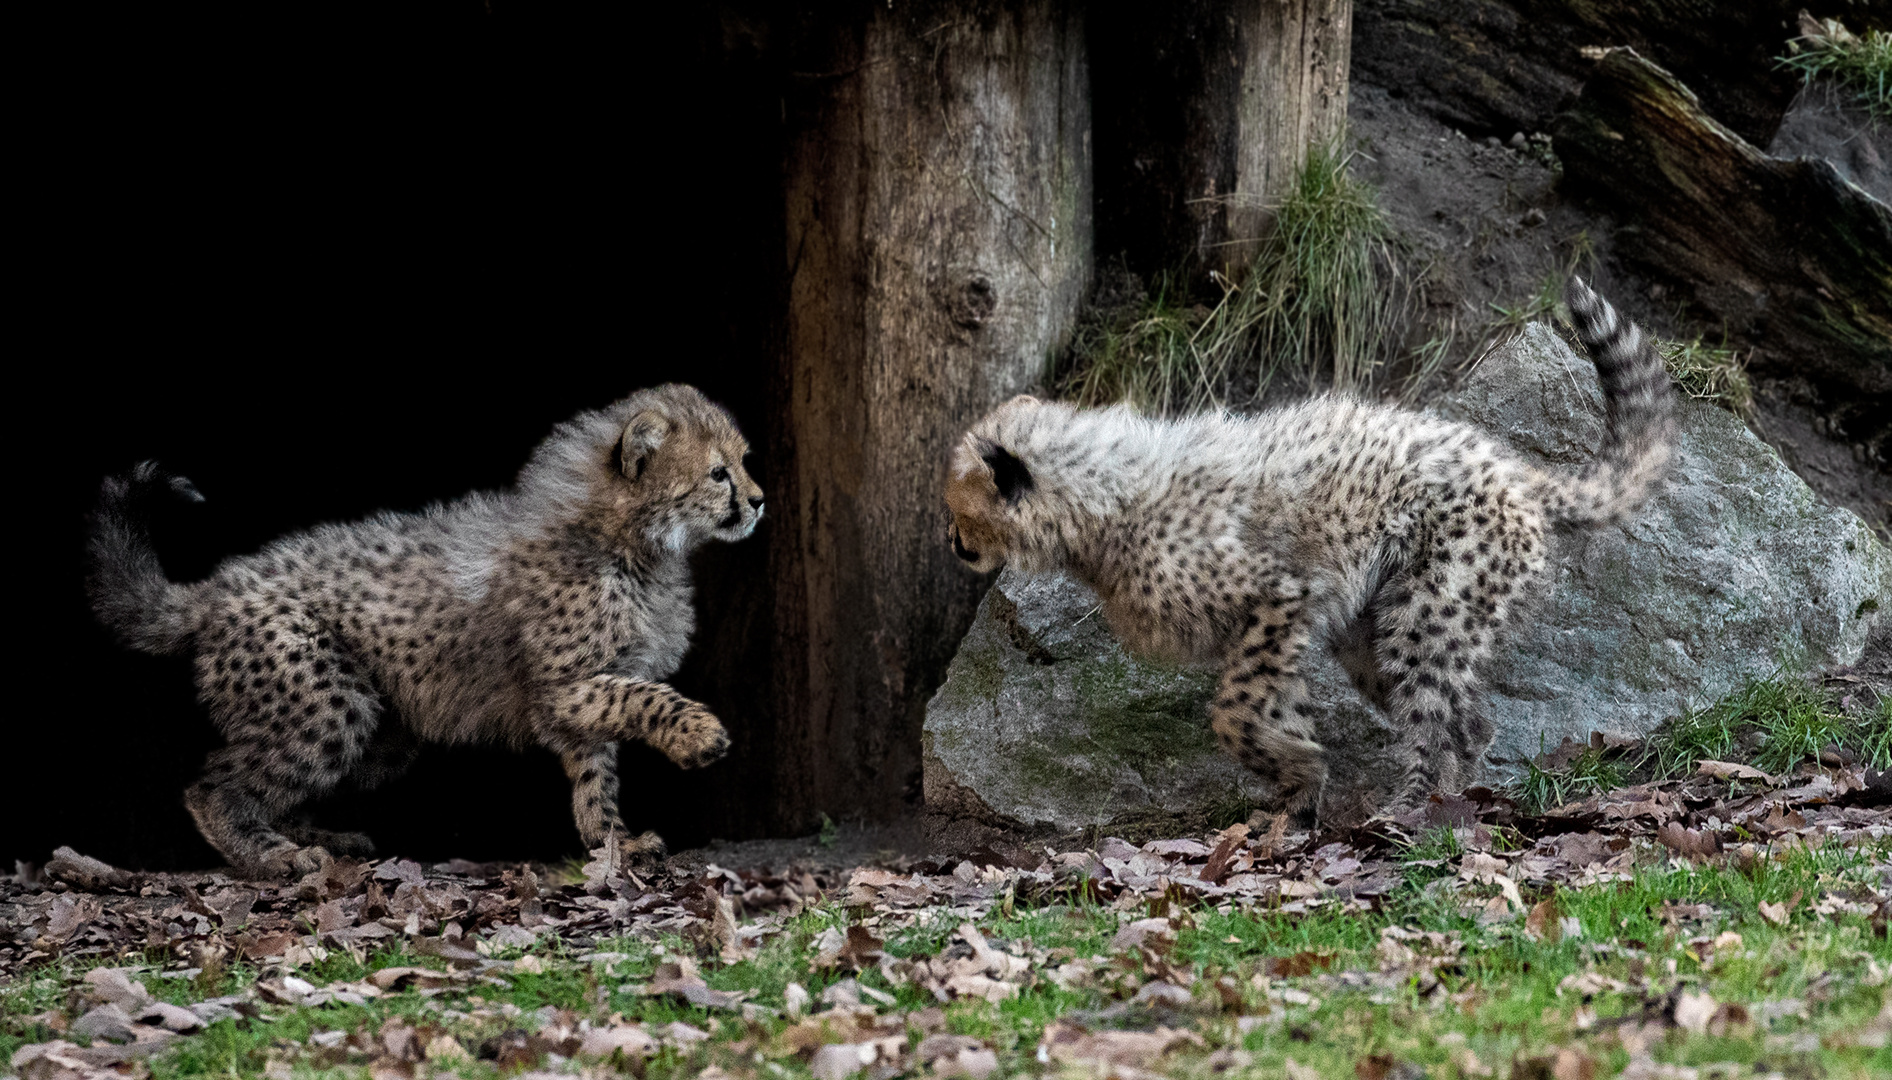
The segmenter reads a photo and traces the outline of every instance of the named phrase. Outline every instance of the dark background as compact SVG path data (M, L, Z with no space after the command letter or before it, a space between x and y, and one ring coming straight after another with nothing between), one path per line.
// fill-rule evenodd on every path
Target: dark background
M584 19L471 4L361 17L323 10L74 14L32 36L40 71L23 165L29 180L12 361L13 574L21 595L0 773L0 859L42 860L60 843L124 866L160 868L216 865L180 802L215 734L193 698L188 661L120 650L92 622L82 594L82 522L102 476L148 456L193 479L209 502L166 509L154 525L168 572L185 581L286 531L503 485L557 420L662 380L688 380L730 407L758 448L769 437L761 414L776 335L768 292L781 276L779 98L740 31L682 4ZM564 778L549 753L430 747L410 775L379 792L337 796L315 811L324 826L368 829L385 853L425 858L555 858L580 852ZM641 746L624 751L626 820L683 846L709 840L702 803L726 787L716 770L686 775ZM765 585L732 548L699 557L699 636ZM726 677L684 670L675 684L716 707ZM766 491L770 462L752 462Z

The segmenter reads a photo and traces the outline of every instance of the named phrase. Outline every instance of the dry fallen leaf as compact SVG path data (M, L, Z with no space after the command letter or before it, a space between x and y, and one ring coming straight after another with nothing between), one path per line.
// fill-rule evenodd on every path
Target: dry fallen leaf
M634 1058L654 1056L660 1049L660 1043L639 1024L624 1024L591 1029L584 1034L578 1054L585 1057L608 1057L622 1050L627 1061ZM434 1057L430 1046L429 1057Z
M1336 953L1322 953L1306 950L1289 957L1269 957L1264 960L1263 973L1272 978L1304 977L1316 970L1332 967Z
M1687 858L1707 858L1720 850L1719 840L1712 831L1687 829L1677 821L1669 821L1656 830L1655 837L1659 842Z
M865 927L851 924L846 931L846 938L842 946L835 954L835 960L842 970L864 971L874 968L884 953L884 941L876 937Z
M1046 1027L1039 1049L1051 1061L1091 1068L1103 1074L1121 1068L1144 1069L1173 1048L1182 1045L1203 1046L1201 1038L1192 1032L1158 1026L1154 1031L1092 1031L1068 1019L1060 1019Z
M1758 904L1759 913L1767 920L1777 925L1784 926L1788 923L1791 911L1797 906L1802 896L1801 891L1796 891L1786 902L1762 902Z
M1694 994L1684 992L1678 996L1674 1008L1673 1018L1676 1025L1686 1030L1699 1034L1705 1033L1709 1023L1716 1013L1718 1004L1712 996L1706 993Z
M1525 933L1530 939L1547 944L1556 944L1563 936L1560 911L1554 896L1542 901L1532 907L1525 921Z
M398 966L379 969L368 976L368 981L381 990L391 992L412 988L430 989L450 985L466 977L414 966Z
M1151 938L1173 938L1173 930L1168 918L1148 918L1123 924L1113 938L1110 947L1112 951L1138 948Z
M1701 759L1698 763L1698 774L1725 779L1745 779L1776 783L1776 779L1764 771L1742 764Z
M1589 996L1605 992L1621 993L1630 990L1629 985L1621 981L1594 971L1588 971L1566 976L1559 984L1557 993L1561 994L1567 991Z
M1402 1060L1388 1054L1377 1054L1355 1061L1354 1072L1358 1080L1424 1080L1426 1074L1424 1069L1413 1063Z
M1594 1080L1598 1070L1598 1061L1581 1047L1572 1045L1558 1049L1554 1054L1539 1056L1518 1061L1511 1071L1512 1080Z
M650 983L635 991L647 996L670 994L681 998L689 1003L709 1008L739 1009L747 992L731 993L710 989L698 974L693 964L687 958L663 963L658 966Z
M1497 885L1505 902L1515 910L1523 910L1525 906L1515 881L1508 876L1509 867L1503 860L1484 852L1472 851L1466 853L1461 860L1459 877L1464 882Z
M974 1080L984 1080L998 1070L998 1061L996 1053L979 1040L967 1036L938 1033L926 1036L914 1052L922 1064L930 1067L936 1077L966 1076Z

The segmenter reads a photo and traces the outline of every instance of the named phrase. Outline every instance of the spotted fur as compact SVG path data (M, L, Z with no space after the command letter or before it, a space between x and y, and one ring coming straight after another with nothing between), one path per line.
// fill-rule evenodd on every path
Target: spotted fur
M1095 589L1114 632L1140 654L1222 666L1210 724L1223 747L1271 784L1276 808L1311 820L1327 773L1301 669L1306 650L1320 641L1332 646L1359 690L1405 733L1405 776L1390 809L1408 809L1436 790L1456 790L1473 776L1492 735L1479 668L1544 582L1547 528L1560 521L1589 528L1620 519L1638 505L1662 476L1675 435L1674 404L1665 369L1647 337L1574 278L1565 297L1605 392L1606 436L1594 463L1573 476L1539 472L1467 425L1332 395L1254 416L1201 415L1169 423L1139 417L1123 407L1087 411L1021 396L981 419L955 450L946 487L953 550L974 569L986 572L1008 561L1029 573L1066 569Z
M631 856L662 853L655 833L628 838L617 810L617 742L640 738L685 768L704 766L724 754L729 738L713 714L661 682L678 668L694 626L688 553L706 541L746 538L763 515L763 494L742 467L747 445L726 412L686 385L645 391L561 425L538 447L512 487L410 514L389 514L286 536L253 555L228 559L205 581L184 585L166 579L150 546L142 507L167 492L195 499L195 488L147 463L105 483L89 541L94 612L127 646L155 654L194 654L199 695L226 741L184 798L205 838L238 868L277 875L315 870L332 855L373 850L361 835L329 833L288 823L294 809L348 779L369 787L401 773L423 741L544 746L559 755L572 784L575 819L588 848L616 835Z

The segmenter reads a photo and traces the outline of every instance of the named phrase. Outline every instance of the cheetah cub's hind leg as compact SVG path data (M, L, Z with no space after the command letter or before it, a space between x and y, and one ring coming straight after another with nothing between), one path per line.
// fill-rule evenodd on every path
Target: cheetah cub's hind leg
M1305 610L1306 590L1295 581L1283 581L1275 598L1261 602L1248 617L1245 631L1230 656L1210 711L1212 728L1224 748L1274 788L1267 810L1290 813L1297 827L1313 828L1326 775L1322 746L1313 739L1312 709L1298 665L1311 637Z
M1342 623L1330 633L1329 642L1333 654L1362 698L1385 713L1389 712L1387 695L1395 681L1382 670L1381 605L1377 598L1356 616Z
M307 619L292 612L234 628L207 645L199 657L199 682L203 697L222 728L228 745L209 755L203 777L186 791L185 803L206 839L237 869L275 877L306 874L325 866L335 853L316 841L326 836L347 842L367 838L300 830L302 838L285 835L278 824L297 807L334 789L355 767L374 738L382 710L381 699L351 660Z
M384 722L377 725L374 735L365 751L348 773L348 782L364 790L371 790L404 774L418 756L421 744L410 728L401 723ZM330 855L366 858L375 855L376 847L370 836L360 832L337 832L316 827L305 820L281 824L281 831L297 844L325 849Z
M1409 574L1389 587L1376 602L1381 668L1388 682L1383 707L1404 736L1407 763L1399 790L1386 812L1396 816L1424 804L1433 792L1455 793L1476 776L1493 734L1482 670L1520 602L1532 598L1544 568L1543 516L1498 492L1470 512L1461 504L1446 505L1434 538Z

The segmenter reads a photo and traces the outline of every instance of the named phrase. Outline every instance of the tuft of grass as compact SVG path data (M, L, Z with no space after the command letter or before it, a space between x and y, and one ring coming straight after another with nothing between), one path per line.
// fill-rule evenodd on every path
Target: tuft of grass
M1476 339L1479 343L1459 366L1462 372L1473 370L1489 355L1516 339L1530 322L1547 321L1569 325L1569 314L1561 305L1565 282L1581 268L1595 260L1593 243L1586 230L1580 230L1566 239L1570 252L1561 269L1545 274L1531 294L1509 304L1487 301L1491 314L1479 329Z
M1749 679L1742 688L1705 709L1688 712L1651 738L1649 762L1658 777L1671 777L1692 772L1698 759L1724 760L1749 755L1754 766L1776 774L1787 774L1803 762L1816 761L1827 746L1840 746L1876 769L1892 768L1892 701L1881 699L1873 709L1857 712L1841 709L1830 692L1779 669L1766 677ZM1754 746L1750 754L1739 753L1747 744Z
M1526 763L1526 772L1514 786L1516 800L1527 813L1538 814L1580 797L1612 790L1626 783L1631 770L1614 748L1588 747L1578 754L1563 768L1544 769L1535 759Z
M1409 887L1419 888L1434 878L1451 875L1452 868L1415 865L1431 862L1449 863L1460 858L1466 849L1454 829L1441 827L1421 832L1411 843L1399 850L1404 878Z
M1145 413L1171 416L1229 406L1241 389L1258 399L1277 374L1285 373L1311 383L1324 380L1343 393L1363 391L1394 346L1410 290L1403 287L1395 236L1373 188L1348 174L1348 154L1335 145L1311 147L1294 189L1278 207L1255 260L1236 282L1213 274L1222 294L1211 303L1192 303L1174 275L1160 275L1145 299L1075 334L1059 395L1086 406L1124 402Z
M1240 315L1253 320L1256 347L1262 362L1262 387L1277 369L1311 379L1327 364L1335 390L1362 391L1385 356L1401 313L1396 297L1397 262L1392 228L1371 186L1352 177L1347 168L1350 155L1333 146L1311 146L1296 187L1276 211L1272 229L1241 288Z
M1492 300L1487 302L1495 316L1487 326L1487 334L1502 340L1507 340L1519 333L1531 322L1551 318L1558 314L1565 276L1547 275L1532 295L1510 305L1501 305Z
M1797 71L1808 82L1817 77L1826 77L1854 91L1873 117L1881 120L1892 119L1892 34L1871 29L1862 35L1854 35L1836 19L1812 20L1802 15L1801 36L1788 41L1788 55L1776 58L1777 66Z
M1705 345L1701 336L1688 341L1658 341L1658 349L1674 383L1690 397L1711 402L1744 418L1751 416L1754 403L1753 387L1745 369L1745 361L1735 349Z
M1087 405L1124 402L1141 412L1153 414L1186 413L1221 407L1227 399L1227 376L1244 347L1227 314L1231 294L1226 293L1216 308L1187 304L1173 275L1159 275L1152 295L1109 320L1080 328L1074 336L1070 355L1080 358L1060 387L1060 396Z
M1454 315L1435 329L1432 335L1413 350L1407 374L1401 382L1397 395L1401 404L1411 406L1416 403L1420 395L1431 381L1444 367L1458 338L1458 318Z
M1731 722L1729 710L1713 707L1701 710L1690 710L1671 721L1648 740L1649 762L1658 778L1670 778L1693 772L1699 760L1727 760L1735 755L1738 739L1737 731Z

